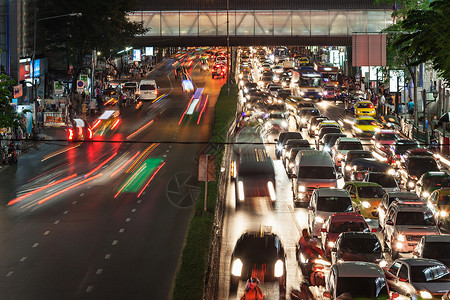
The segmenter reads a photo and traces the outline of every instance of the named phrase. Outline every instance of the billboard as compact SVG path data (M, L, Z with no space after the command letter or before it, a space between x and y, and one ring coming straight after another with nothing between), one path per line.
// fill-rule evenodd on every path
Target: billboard
M390 88L390 92L393 93L400 92L404 86L404 70L390 70L389 73L390 82L389 86Z
M137 62L141 61L141 50L139 49L133 49L133 61L139 61Z
M363 35L352 35L352 62L353 66L357 67L366 66L386 66L386 34L367 35L361 34Z

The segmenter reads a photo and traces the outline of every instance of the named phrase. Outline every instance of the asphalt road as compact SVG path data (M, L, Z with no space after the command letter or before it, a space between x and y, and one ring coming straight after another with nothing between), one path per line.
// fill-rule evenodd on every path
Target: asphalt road
M160 95L168 94L155 103L147 102L137 112L133 107L122 110L122 120L115 134L97 137L93 143L71 144L54 140L40 145L38 149L20 156L18 165L0 170L0 295L0 299L167 299L178 262L192 208L196 181L187 179L196 173L196 159L204 145L183 142L206 142L210 135L213 108L224 79L211 79L210 72L201 72L195 65L191 76L196 87L204 87L209 96L209 103L198 126L192 116L178 125L191 97L182 91L180 81L174 80L172 61L166 61L150 74L149 78L156 79ZM56 130L55 138L64 137L64 132Z

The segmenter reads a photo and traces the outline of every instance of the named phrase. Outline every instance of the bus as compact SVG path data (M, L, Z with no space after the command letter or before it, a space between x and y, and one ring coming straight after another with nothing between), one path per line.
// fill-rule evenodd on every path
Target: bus
M333 85L338 86L339 84L339 68L332 65L332 64L324 63L326 64L316 65L316 70L321 73L322 73L323 77L323 84L326 85Z
M312 67L308 67L300 67L293 70L290 87L291 93L295 96L299 96L305 98L315 99L322 100L323 96L323 75Z
M285 47L279 47L275 49L273 53L274 59L273 59L275 63L276 64L283 61L287 59L289 55L289 50Z

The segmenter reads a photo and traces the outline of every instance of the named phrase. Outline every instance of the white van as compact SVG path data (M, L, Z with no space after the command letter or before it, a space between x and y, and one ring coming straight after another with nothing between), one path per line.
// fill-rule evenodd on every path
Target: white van
M140 100L152 100L157 98L158 92L157 85L155 80L141 80L140 84L139 85L139 92Z

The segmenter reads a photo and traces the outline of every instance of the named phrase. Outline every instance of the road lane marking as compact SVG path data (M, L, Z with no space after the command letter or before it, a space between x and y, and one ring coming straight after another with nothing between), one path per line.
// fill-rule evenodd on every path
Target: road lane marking
M106 254L105 257L106 261L107 260L111 258L111 254Z
M63 149L50 154L44 157L41 161L42 162L44 162L46 160L63 153L75 148L79 147L82 143L79 143L75 145L70 147L70 146Z
M122 233L126 230L123 228L119 230L119 233Z
M92 292L92 291L94 287L95 286L88 286L87 290L86 288L86 293L88 293Z
M63 215L64 213L64 215L68 214L69 211L65 210L67 211L64 211Z
M27 256L26 258L25 256L21 258L20 261L21 262L23 262L27 260Z
M9 277L15 272L11 271L7 273L6 276L7 277Z
M143 200L138 200L137 203L141 203L142 201Z
M132 209L131 213L132 211L132 213L136 212L136 209Z
M50 232L51 231L48 231L44 232L44 235L48 235Z
M104 269L98 269L96 272L97 276L98 275L102 274L103 270Z
M39 243L33 243L35 244L31 247L35 248L39 246Z
M169 150L166 150L166 154L167 153L171 150L167 149Z
M82 193L81 192L80 197L82 197L86 194Z
M124 221L129 222L131 221L131 218L128 218Z
M73 205L77 204L77 201L76 200L72 202Z
M55 225L60 223L60 220L56 220L54 223Z
M112 243L112 245L117 245L118 244L118 240L114 240Z

